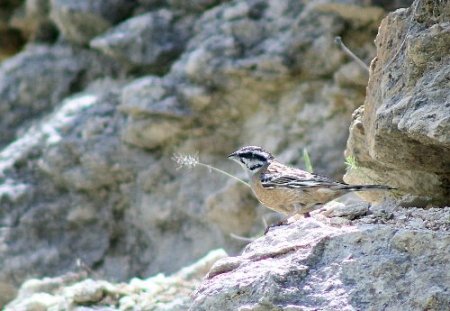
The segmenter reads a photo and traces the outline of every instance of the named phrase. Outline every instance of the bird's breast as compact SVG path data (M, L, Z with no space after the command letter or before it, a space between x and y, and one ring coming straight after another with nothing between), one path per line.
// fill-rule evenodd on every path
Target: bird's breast
M278 188L264 188L259 180L252 180L252 189L255 195L260 202L265 206L273 210L287 215L291 214L294 210L296 204L298 203L299 195L301 191L297 190L286 189Z

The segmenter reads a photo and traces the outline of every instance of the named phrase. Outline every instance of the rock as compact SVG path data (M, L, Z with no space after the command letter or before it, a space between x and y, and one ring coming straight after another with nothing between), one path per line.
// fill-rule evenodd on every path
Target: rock
M284 151L281 146L290 145L288 154L282 156L282 160L296 164L303 165L299 155L306 146L318 170L329 175L337 174L342 168L342 146L347 138L348 113L363 101L364 91L361 82L353 82L336 88L321 78L336 73L346 62L344 56L334 45L334 37L343 31L344 20L352 25L353 19L348 20L338 11L314 4L302 6L290 1L273 2L261 1L257 2L228 3L207 11L195 26L196 35L192 38L178 62L174 64L166 79L182 80L184 89L194 86L207 86L205 94L214 100L208 100L209 106L200 105L202 114L209 113L212 117L207 121L229 137L240 137L231 150L244 143L261 144L275 153ZM370 55L370 42L363 42L360 36L349 36L352 45L363 46L360 55ZM228 126L222 121L231 117L235 120ZM320 22L321 27L312 27L311 20ZM372 18L364 22L376 28ZM320 60L316 57L318 53L328 55ZM225 103L220 105L209 105L217 102ZM309 130L320 124L318 130ZM212 142L201 147L214 146ZM328 136L329 131L337 135ZM188 104L195 105L195 99ZM228 110L222 107L228 105ZM337 150L333 155L331 150ZM264 127L264 131L257 130Z
M51 43L55 41L58 35L58 31L53 23L50 19L49 15L50 11L50 0L26 0L20 8L16 9L10 21L10 25L15 28L19 29L23 37L27 38L28 41L35 41Z
M205 203L207 212L206 216L212 223L216 223L224 233L242 235L248 234L249 229L248 226L243 226L243 223L251 224L257 216L256 215L257 212L254 207L257 203L250 191L244 192L243 193L241 185L233 182L229 187L221 189L218 194L217 192L211 194L206 198Z
M230 79L241 74L246 74L240 79L259 79L266 82L271 81L274 87L291 73L297 73L307 75L311 78L335 71L342 61L343 54L335 47L333 42L334 36L340 32L343 26L342 21L335 15L328 15L317 10L311 5L303 8L290 1L272 2L263 1L224 5L208 11L196 25L197 33L188 46L188 52L184 54L175 70L182 70L184 74L198 82L204 82L208 79L213 84L225 89L239 86ZM322 66L313 65L317 60L313 56L318 49L327 50L329 54L327 59L320 59ZM323 27L312 29L309 22L314 18L318 19ZM285 20L281 21L276 16L285 15ZM248 50L249 53L241 54L242 49ZM280 36L280 32L284 35L275 40L275 36ZM299 49L304 52L298 54ZM298 15L298 21L294 21Z
M363 7L359 4L343 3L326 3L328 2L321 3L319 2L314 5L315 10L323 12L327 12L334 13L342 17L351 22L356 26L366 26L372 24L377 24L380 20L384 14L384 10L378 7Z
M29 124L30 119L38 117L47 112L51 111L60 100L71 93L84 87L92 80L103 75L115 75L117 67L106 59L90 51L73 48L69 46L35 46L0 64L0 114L2 115L0 145L3 146L14 139L19 127Z
M83 273L67 275L51 278L29 280L20 288L18 297L5 307L4 311L29 310L44 310L51 309L57 311L81 309L86 310L128 310L132 309L139 310L153 310L157 311L170 310L187 310L191 302L190 294L200 282L202 278L216 261L226 256L225 251L219 249L210 252L198 261L169 276L161 274L145 279L134 278L128 283L112 283L90 279Z
M25 282L10 309L133 309L188 310L191 292L210 264L168 276L218 246L232 255L239 254L245 240L234 236L252 237L263 231L262 219L267 209L260 208L248 188L211 170L209 164L244 178L239 167L224 158L240 145L259 144L271 150L281 161L303 168L302 151L307 148L316 171L339 178L345 167L343 154L352 112L364 101L367 76L334 43L335 36L341 36L346 44L367 63L376 52L372 40L384 11L368 5L383 1L341 0L337 1L259 0L232 1L210 0L180 1L176 0L98 1L28 0L24 2L8 0L8 8L0 8L0 31L16 28L30 41L47 25L55 24L65 43L41 47L28 46L24 52L2 64L0 71L0 132L6 135L0 154L0 303L11 300L20 284L31 277L43 279ZM380 205L343 201L328 211L314 213L313 218L269 231L267 236L250 245L242 256L228 258L211 269L193 307L213 306L223 297L231 297L224 306L263 310L280 305L287 310L315 308L346 309L374 309L381 304L398 308L447 309L448 270L441 262L448 262L449 209L401 209L389 201ZM375 93L394 99L399 88L405 109L395 106L393 117L382 107L367 105L356 112L350 139L359 179L390 184L391 179L413 184L410 201L444 196L446 132L445 105L435 103L445 100L447 26L448 14L441 11L441 2L422 1L409 10L399 10L383 23L377 45L382 45L374 68L388 68L371 78L368 99L385 104ZM435 111L430 112L427 105L418 105L420 115L408 108L406 99L421 95ZM182 169L172 160L174 153L191 160L191 170ZM425 159L428 150L411 148L410 137L430 146L430 159ZM396 72L404 87L389 88L398 66L409 70ZM386 27L397 30L390 47ZM409 163L414 156L424 163L418 169ZM229 282L236 271L245 272L236 283ZM378 129L374 111L384 113ZM125 282L117 283L94 280L94 277ZM413 155L394 149L400 145ZM397 129L387 126L398 119ZM383 150L382 135L389 143ZM415 122L400 119L405 115Z
M215 263L208 275L196 291L190 310L338 310L377 310L381 307L394 310L407 309L422 309L445 310L450 307L450 301L446 293L450 286L450 275L445 268L450 249L449 218L450 208L429 210L396 208L389 204L376 207L391 210L394 216L391 223L382 225L364 224L369 215L352 222L351 226L334 227L320 222L313 218L303 219L287 226L272 228L266 236L260 238L248 245L240 256L222 259ZM403 215L409 215L407 223L412 224L419 220L420 215L426 219L445 219L446 225L436 231L419 227L411 228L400 222L395 222Z
M93 39L90 43L91 47L99 50L104 53L125 64L136 71L142 72L146 71L160 73L167 71L167 67L178 55L182 50L187 40L187 36L191 27L184 22L183 28L175 26L176 20L174 14L170 11L163 9L131 18L111 29L105 33Z
M103 299L105 294L109 291L112 291L113 289L107 282L103 281L95 281L91 279L87 279L69 287L65 288L66 294L65 294L72 303L77 304L87 304L94 303L98 302Z
M210 193L223 183L225 179L205 178L206 171L194 172L184 175L176 172L176 164L170 160L170 154L162 159L136 148L130 148L120 139L120 129L125 128L126 117L117 108L124 83L106 80L93 83L83 92L66 99L56 107L54 112L36 124L0 153L0 175L2 179L2 186L0 190L1 222L0 240L4 243L0 250L0 285L4 288L11 288L10 299L18 280L23 280L36 271L48 276L62 274L75 269L79 261L89 268L98 263L97 271L114 279L123 280L135 275L149 275L162 271L174 271L218 245L223 245L234 252L242 243L230 239L206 218L196 203L180 204L202 199L197 189ZM178 193L174 200L167 200L168 193ZM155 110L147 109L146 113L160 113L159 106ZM140 256L129 256L134 252Z
M56 309L61 305L63 301L51 295L44 293L38 293L24 299L18 303L12 308L9 310L16 310L39 311L43 311L51 309Z
M121 182L126 183L130 175L114 158L113 152L117 146L111 136L111 129L121 121L119 117L108 119L112 113L110 96L106 104L97 102L99 93L84 94L68 100L51 115L24 133L21 138L0 152L0 177L9 183L10 193L0 196L1 212L0 216L2 229L0 235L5 247L0 248L0 264L2 268L0 275L0 281L14 286L14 280L25 279L37 269L45 275L62 274L74 268L78 259L89 266L101 259L109 247L109 223L113 213L109 208L113 205L118 208L122 203L119 195L106 195L105 188L117 186ZM77 144L76 137L96 146L98 138L102 137L102 144L88 152L81 145ZM67 187L79 190L65 196ZM80 118L80 113L87 113L84 117ZM93 122L98 126L95 132ZM76 210L84 211L75 214Z
M190 1L176 0L167 0L167 2L171 8L177 10L182 10L191 13L199 13L222 3L228 2L230 0L194 0Z
M124 129L124 133L122 137L123 140L128 143L146 149L154 149L166 143L174 143L173 139L180 134L182 130L178 123L174 122L171 120L135 120Z
M14 285L7 281L5 282L1 281L0 284L0 294L1 292L0 299L0 305L4 306L5 305L16 297L17 293L17 289Z
M335 7L309 1L248 1L224 2L201 13L175 8L166 3L155 1L154 16L171 10L167 33L179 34L185 24L187 33L192 32L184 49L166 74L159 76L143 75L138 70L127 68L127 76L118 76L107 72L96 77L108 77L93 81L82 76L93 68L109 69L102 62L88 63L66 93L57 98L48 110L43 111L28 130L21 125L21 135L0 152L0 225L0 240L5 246L0 247L0 282L14 289L29 277L61 275L76 269L80 263L105 278L123 281L135 276L147 276L162 272L171 273L220 246L235 255L241 250L243 241L230 237L232 233L247 237L265 230L261 217L267 209L259 208L248 188L214 172L207 164L231 172L241 172L240 168L225 158L227 154L244 144L260 144L274 152L281 161L301 167L305 164L300 156L307 147L316 171L337 176L344 170L343 152L352 111L364 101L364 76L333 43L337 34L364 59L369 60L374 52L371 35L377 28L374 18L355 5L360 1L346 1L360 16L346 15L343 6ZM172 160L174 152L197 157L191 170L177 168L178 164ZM67 25L77 30L80 24L68 18ZM331 219L342 224L351 220L336 216ZM66 3L53 1L51 6L60 5L66 7ZM53 89L59 90L58 81L52 81ZM39 78L33 77L36 87L41 85ZM107 293L101 300L113 299ZM70 37L67 44L78 44ZM46 64L47 71L57 70ZM89 18L82 25L90 26Z
M369 212L369 204L365 202L355 201L357 202L348 202L344 203L335 201L331 201L323 207L327 210L322 213L328 217L344 217L352 220L365 215Z
M158 116L172 118L180 118L188 116L190 112L186 106L179 101L174 90L174 86L166 83L166 80L153 76L150 76L135 80L124 88L122 92L121 105L117 108L121 111L133 117L143 119L141 118L152 116Z
M56 0L51 0L51 18L57 26L59 30L66 39L76 44L86 44L94 37L105 31L114 24L122 20L130 14L134 6L134 1L120 0L111 1L101 0L93 2L88 0L84 1Z
M358 169L346 173L345 180L350 183L387 183L410 195L403 197L404 204L410 204L424 206L430 203L443 206L450 203L450 96L446 79L450 74L450 60L446 57L450 48L450 14L447 3L423 0L415 2L411 8L394 12L383 20L376 41L378 50L376 58L372 63L367 95L364 107L355 113L347 149L346 156L354 156L358 164ZM428 12L434 12L431 17Z
M371 4L374 5L381 6L387 10L392 11L399 8L406 8L410 6L413 2L413 0L393 0L395 1L389 0L370 0Z
M165 81L156 77L149 77L134 81L128 85L123 89L121 105L117 108L129 115L130 120L127 122L127 126L123 129L122 138L125 142L141 147L151 149L158 147L177 136L182 130L183 123L186 123L186 117L190 114L188 107L184 107L173 93L170 85L165 84Z

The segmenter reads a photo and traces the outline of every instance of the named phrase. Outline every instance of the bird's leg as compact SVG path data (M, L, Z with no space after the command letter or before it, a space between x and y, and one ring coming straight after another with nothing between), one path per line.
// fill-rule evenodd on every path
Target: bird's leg
M311 216L309 211L315 210L318 209L324 205L322 204L314 204L312 208L309 206L303 206L305 205L300 206L297 210L297 214L293 216L296 219L298 219L297 216L302 214L303 218L310 218ZM325 226L327 226L320 221L317 221L317 219L313 219L315 223L316 221L321 227ZM305 212L300 212L303 210Z
M271 228L280 226L285 225L289 224L288 223L288 219L291 217L289 216L281 220L267 226L264 232L264 234L265 236L270 229Z
M266 227L265 232L264 230L264 235L268 232L270 228L280 226L289 224L289 220L290 218L294 218L294 221L298 220L297 216L302 215L304 219L305 218L310 217L310 216L309 212L301 213L299 213L300 208L295 208L293 212L291 213L285 218Z

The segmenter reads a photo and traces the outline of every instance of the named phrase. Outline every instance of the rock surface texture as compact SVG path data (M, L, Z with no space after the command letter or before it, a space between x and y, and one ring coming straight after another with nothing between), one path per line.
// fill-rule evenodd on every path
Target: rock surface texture
M417 206L424 206L430 203L441 205L450 205L450 21L450 5L448 1L416 1L409 9L397 10L382 21L376 41L377 55L371 65L371 71L365 104L354 115L346 154L354 156L359 164L360 169L346 174L345 181L353 183L387 182L409 194L403 199L406 204Z
M241 169L225 159L226 155L240 146L252 144L262 145L277 155L279 160L300 167L304 166L301 155L305 147L317 172L339 178L344 171L344 151L353 111L363 103L368 76L334 44L337 35L367 63L377 54L373 42L387 5L407 1L321 0L234 0L151 0L127 1L10 0L0 7L0 59L17 53L0 64L0 307L14 298L21 283L30 278L50 277L50 282L75 287L76 291L60 292L37 289L39 301L69 303L76 300L76 307L95 305L100 294L111 291L102 302L105 308L118 308L117 295L121 295L121 286L113 283L162 273L171 274L214 249L223 248L231 255L239 254L244 243L229 235L254 236L264 229L262 218L266 214L245 186L200 167L179 169L172 159L175 153L198 155L203 162L243 176ZM448 47L448 11L442 2L417 1L411 9L399 11L384 20L378 40L378 61L374 62L365 111L356 115L348 148L360 167L348 178L356 178L358 172L395 186L427 202L430 196L443 203L448 167L444 153L448 148L448 134L443 101L448 87L448 54L433 52ZM368 214L369 206L337 204L327 215L344 223ZM329 228L329 235L311 225L304 232L323 239L351 236L352 230L369 239L369 228ZM57 278L78 270L80 264L111 283L84 281L83 286ZM20 42L12 48L1 44L4 31L28 43L20 53ZM406 149L396 152L405 163L398 167L392 154L395 138ZM384 104L385 98L392 102L392 116L374 104ZM383 81L386 93L372 93L378 82ZM395 26L397 30L390 44L386 29ZM382 63L389 68L376 75L373 70ZM92 292L79 293L86 283ZM138 299L122 304L132 308ZM406 74L399 74L398 66L405 66ZM430 149L430 155L424 156L424 144ZM378 122L377 112L383 112L383 121ZM386 229L386 241L394 233ZM389 44L399 47L395 55ZM47 306L37 304L36 311ZM310 249L318 249L312 241Z
M118 68L112 61L94 52L63 45L58 46L38 45L29 48L15 57L5 61L0 66L0 93L1 101L0 112L1 116L0 135L0 147L13 140L18 132L19 128L32 121L37 117L53 110L62 99L74 92L82 90L92 81L105 75L113 77L117 74Z
M147 279L134 278L128 283L113 283L105 281L89 279L87 272L71 273L59 277L29 280L21 286L17 298L5 307L4 311L16 311L51 310L56 311L79 310L121 310L125 311L140 310L165 311L184 311L188 309L192 302L190 294L199 284L203 277L217 260L226 256L225 250L213 250L197 262L184 268L169 276L159 274Z
M326 220L331 224L325 224L323 219L303 219L285 227L272 228L266 236L248 245L240 256L221 259L213 267L194 295L194 302L190 309L195 311L212 310L344 310L450 310L450 272L446 267L450 259L450 208L429 210L397 208L386 204L369 210L368 215L352 221L345 220L339 217Z
M95 1L83 0L78 1L64 0L50 0L50 17L57 26L59 30L67 40L76 44L86 44L95 36L105 31L115 23L129 16L134 6L134 1L122 0L99 0Z

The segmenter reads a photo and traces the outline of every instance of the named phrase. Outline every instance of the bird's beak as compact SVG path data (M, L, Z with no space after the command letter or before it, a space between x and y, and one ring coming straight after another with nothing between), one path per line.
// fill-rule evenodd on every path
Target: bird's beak
M229 155L228 156L229 159L231 159L235 157L236 157L237 153L236 155L236 152L234 152Z

